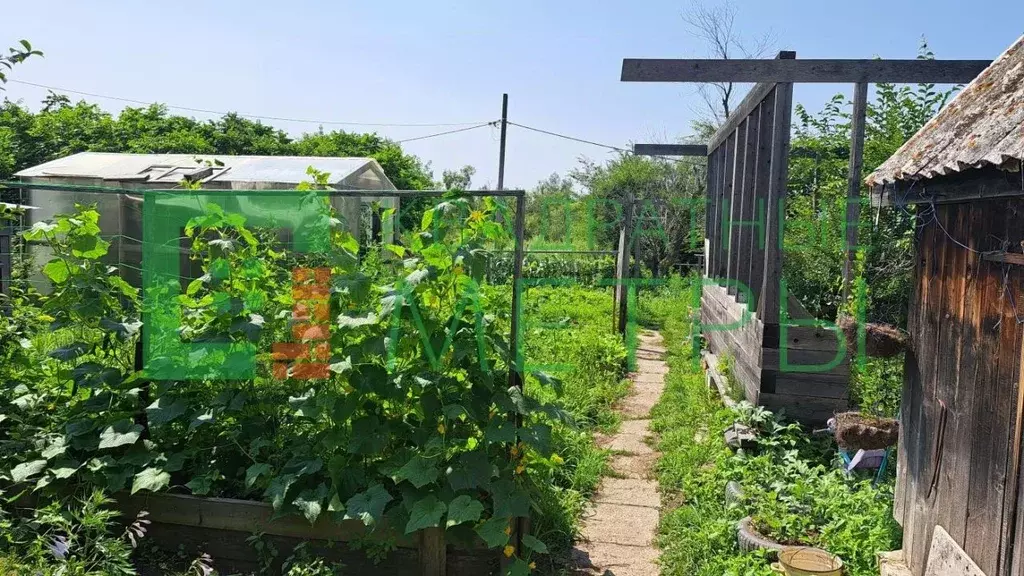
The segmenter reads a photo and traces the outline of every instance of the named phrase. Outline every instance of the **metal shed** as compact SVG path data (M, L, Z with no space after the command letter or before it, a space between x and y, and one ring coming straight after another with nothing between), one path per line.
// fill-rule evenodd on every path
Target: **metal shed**
M894 516L903 527L903 558L915 576L933 572L930 566L949 555L935 552L933 541L952 540L987 576L1024 574L1024 524L1020 470L1024 411L1021 364L1024 329L1024 100L1024 40L1023 36L954 98L950 104L866 179L875 201L904 208L919 219L908 326L911 342L905 361Z
M311 179L306 170L311 167L330 174L328 186L338 190L392 191L396 189L376 160L369 158L163 154L140 154L84 152L25 169L15 174L23 183L21 201L39 207L28 215L28 224L51 219L56 214L72 212L76 203L96 205L100 214L100 230L111 240L110 259L121 265L122 275L131 282L139 283L142 253L142 197L127 191L142 189L174 189L185 179L200 183L204 189L225 190L286 190ZM332 197L332 204L358 239L368 231L367 223L362 221L362 205L377 200L381 205L398 207L398 198L378 198L368 195L365 199ZM49 257L47 247L36 246L32 248L37 262L45 262ZM127 190L123 194L69 187L92 186ZM31 184L47 184L46 189ZM52 188L68 184L68 189Z

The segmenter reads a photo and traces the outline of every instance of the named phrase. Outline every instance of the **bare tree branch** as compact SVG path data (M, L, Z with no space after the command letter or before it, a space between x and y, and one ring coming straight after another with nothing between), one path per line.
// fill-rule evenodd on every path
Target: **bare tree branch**
M735 29L735 20L738 9L728 0L717 6L710 6L698 0L694 0L682 17L687 26L693 35L703 40L708 48L708 57L718 59L747 58L760 58L770 53L777 42L775 35L771 30L751 40L744 39ZM717 126L723 124L733 110L734 83L703 83L698 90L706 108L701 121Z

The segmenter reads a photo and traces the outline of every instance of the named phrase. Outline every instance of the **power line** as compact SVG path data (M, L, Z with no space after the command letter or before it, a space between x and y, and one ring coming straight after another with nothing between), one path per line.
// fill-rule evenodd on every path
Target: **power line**
M337 125L379 127L433 127L478 125L478 122L438 123L398 123L376 122L353 122L309 119L259 115L235 112L235 114L244 118L323 125ZM14 79L9 79L8 82L41 88L53 91L123 102L147 106L155 103L140 100L69 89L52 86ZM199 108L164 104L167 108L198 113L226 116L228 112Z
M438 137L472 130L488 126L495 126L500 121L491 121L482 123L472 126L421 136L398 140L394 141L397 143L404 143Z
M567 135L549 131L509 121L508 124L531 131L568 140L591 145L625 153L631 153L631 151L624 148L617 147Z
M531 131L559 138L604 148L611 150L633 155L632 150L576 137L550 131L508 121L508 124ZM686 161L684 159L655 155L651 155L650 157L659 159L675 163L682 163Z

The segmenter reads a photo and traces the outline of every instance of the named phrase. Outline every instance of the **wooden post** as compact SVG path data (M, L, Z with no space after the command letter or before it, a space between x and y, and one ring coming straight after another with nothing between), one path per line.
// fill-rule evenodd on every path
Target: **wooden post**
M856 258L856 250L858 239L858 227L860 211L860 198L861 174L863 167L863 154L865 135L866 112L868 85L864 82L858 82L855 86L851 132L851 141L846 208L845 231L846 244L843 272L843 286L842 293L843 303L847 300L851 292Z
M731 217L733 190L733 177L735 169L735 160L736 136L735 132L725 138L723 147L725 148L722 175L722 190L719 201L720 202L717 241L720 254L717 265L716 276L724 281L728 279L729 248L725 239L728 233L728 225Z
M788 157L792 108L792 83L778 83L775 89L774 124L772 137L771 154L771 171L766 221L764 270L761 299L759 305L758 314L765 326L765 347L775 347L768 345L778 341L778 325L780 317L780 290L782 278L782 243L788 176Z
M434 527L419 531L418 556L419 554L420 573L424 576L446 576L446 558L445 527Z
M508 95L507 93L502 96L502 108L500 132L499 159L498 178L497 189L503 191L506 144L507 123L508 103Z
M625 200L624 221L620 235L620 242L621 266L618 280L618 284L621 288L620 295L617 327L619 334L625 337L628 320L628 296L625 283L629 268L629 248L632 237L632 229L634 206L634 199L632 193L628 193Z

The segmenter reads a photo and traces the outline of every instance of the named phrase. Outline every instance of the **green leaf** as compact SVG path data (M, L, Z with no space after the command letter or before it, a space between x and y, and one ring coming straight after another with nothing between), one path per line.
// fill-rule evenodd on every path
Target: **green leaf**
M216 476L216 472L195 476L187 483L185 485L194 495L201 496L208 494L211 489Z
M161 397L146 408L148 421L151 426L160 426L184 414L187 409L187 404L185 400L166 397Z
M93 260L97 259L107 254L110 243L94 235L87 235L83 236L76 236L70 243L72 251L72 255L79 258L83 258Z
M497 417L490 420L485 431L485 440L489 443L511 443L515 441L516 430L514 425L511 421Z
M86 344L81 342L77 342L68 346L59 348L50 352L49 357L64 361L72 361L87 353L90 347Z
M42 271L54 284L61 284L66 282L73 272L70 267L63 259L54 259L43 266Z
M478 522L484 509L482 503L473 499L467 495L461 495L452 500L448 507L448 511L446 527L454 526L466 522Z
M245 484L246 488L251 488L261 475L268 474L272 471L271 465L266 463L258 463L252 465L247 468L246 473Z
M48 445L48 447L41 452L41 456L46 459L50 460L63 453L67 450L66 439L62 436L61 436L54 439L54 441Z
M414 504L410 513L410 517L405 530L405 534L410 534L418 530L435 527L439 526L442 518L446 510L446 505L438 499L435 495L431 494L421 499Z
M509 519L496 517L488 520L477 526L475 530L478 535L484 540L488 547L492 548L501 547L507 544L509 540L509 534L506 533L510 526Z
M385 507L393 498L381 484L375 484L363 492L355 495L346 502L346 512L345 519L354 518L361 519L367 527L375 524L382 518Z
M170 482L170 474L159 468L152 467L147 468L135 475L130 494L134 494L141 490L147 490L155 492L167 487Z
M324 500L329 489L321 482L315 490L307 489L302 491L293 503L303 514L305 518L309 521L311 525L315 523L321 512Z
M14 483L20 483L41 472L47 467L47 460L36 460L16 465L11 471L11 478Z
M404 480L406 480L413 484L416 488L420 488L435 481L439 477L440 471L436 460L427 458L420 455L415 455L403 466L399 469L393 478L396 484Z
M354 317L343 314L339 315L337 321L339 328L355 328L363 326L378 324L379 320L378 316L375 313L371 312L363 317Z
M284 504L286 500L286 496L289 489L297 479L295 475L287 474L274 478L264 493L264 498L269 498L275 511L280 509Z
M542 385L551 387L559 397L563 394L563 385L561 379L542 371L533 372L533 376L537 378Z
M524 559L516 558L509 567L507 574L507 576L528 576L530 573L530 569L528 564Z
M504 518L528 516L530 506L528 493L518 487L510 479L502 479L493 483L492 495L494 502L494 516Z
M189 426L189 430L192 430L206 424L212 423L214 421L214 417L213 410L211 409L195 417L192 421Z
M520 430L520 436L522 440L540 453L547 457L551 452L551 442L552 430L550 426L546 424L533 423L525 427Z
M86 419L84 420L78 420L70 422L65 426L65 430L68 435L72 437L75 437L83 435L93 430L95 426L95 421Z
M62 459L55 462L52 468L48 471L53 474L56 479L66 479L72 476L82 465L76 460Z
M489 461L486 453L482 450L475 450L461 454L458 458L447 470L449 483L454 490L468 490L480 487L485 489L489 487L490 481L494 474L493 466Z
M522 542L524 546L533 551L538 553L545 554L549 552L545 544L540 540L529 534L522 534Z
M135 424L130 420L125 419L114 423L103 430L100 436L99 449L104 449L133 444L138 440L143 429L141 425Z

